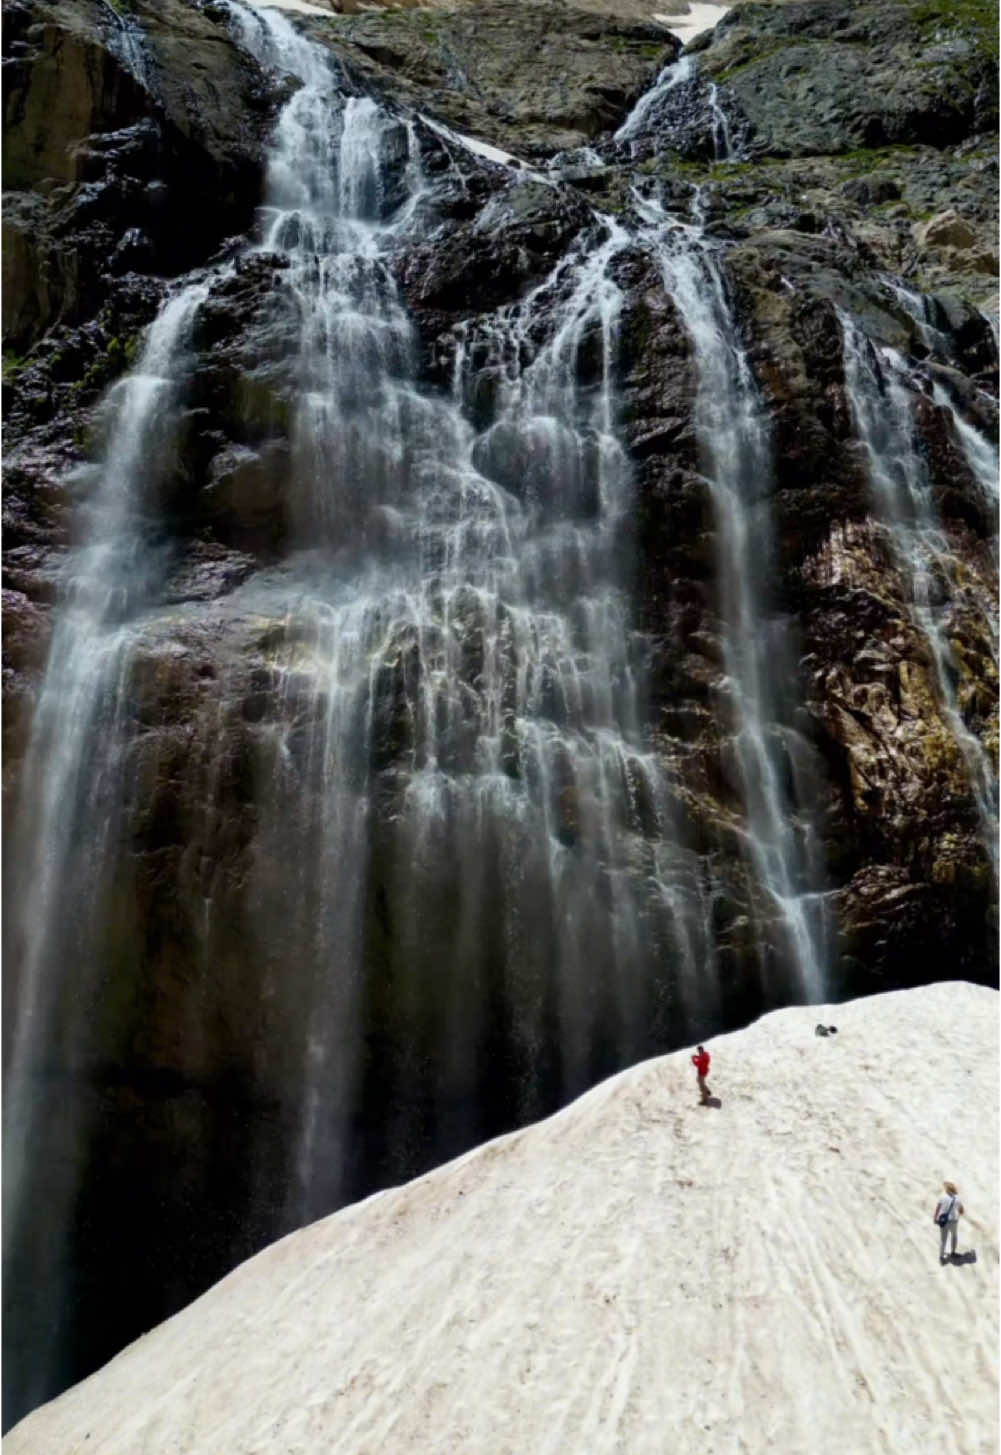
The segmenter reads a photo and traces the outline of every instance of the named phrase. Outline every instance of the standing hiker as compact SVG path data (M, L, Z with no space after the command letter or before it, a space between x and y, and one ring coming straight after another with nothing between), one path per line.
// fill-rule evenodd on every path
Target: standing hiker
M692 1064L696 1066L698 1083L702 1104L708 1104L711 1093L706 1080L710 1065L710 1055L703 1046L699 1044L696 1054L691 1057Z
M951 1255L956 1254L959 1217L965 1212L955 1184L948 1180L943 1183L944 1192L937 1201L934 1214L934 1220L940 1229L941 1242L940 1251L940 1264L947 1261L946 1248L947 1238L951 1238Z

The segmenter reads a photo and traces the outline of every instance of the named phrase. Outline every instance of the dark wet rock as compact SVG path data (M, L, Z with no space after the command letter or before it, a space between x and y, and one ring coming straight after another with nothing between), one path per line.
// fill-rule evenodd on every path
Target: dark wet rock
M996 11L988 4L970 4L850 3L845 0L811 0L807 3L787 6L752 4L735 7L706 39L696 43L700 65L748 124L756 154L776 156L820 155L900 143L951 146L996 127Z
M261 184L261 144L275 104L258 71L229 40L228 31L195 8L171 0L138 0L125 18L98 0L85 0L69 9L39 0L21 0L4 6L4 38L12 53L5 69L4 187L19 196L8 203L14 247L12 287L31 300L5 319L5 337L17 349L32 341L57 317L70 324L95 313L108 295L105 268L176 273L195 264L226 234L243 230L250 222Z
M199 516L209 524L222 544L246 547L264 556L272 556L287 534L289 509L290 455L287 440L264 441L256 450L243 445L230 445L213 457L198 506Z
M860 871L837 897L841 930L839 972L841 993L850 996L858 985L866 985L870 994L874 985L896 986L904 976L904 983L930 983L940 976L944 963L959 977L969 973L997 932L995 924L983 914L983 895L975 887L946 882L934 887L915 881L903 867L876 863ZM884 967L897 967L893 978Z
M26 750L32 714L36 701L36 686L46 657L52 625L52 614L50 609L33 601L24 591L5 587L2 593L2 611L4 792L13 786L11 779Z
M677 51L680 43L662 26L577 8L560 0L484 0L471 9L392 9L307 22L308 32L343 57L366 87L385 90L401 100L493 145L528 156L577 147L612 129Z
M531 179L501 175L468 220L450 214L446 197L440 224L425 241L407 249L400 263L399 278L408 301L426 330L517 300L531 283L540 281L552 270L576 234L592 224L589 210L573 196ZM476 205L464 188L464 210Z
M215 542L194 542L168 578L163 589L163 600L168 603L213 601L232 592L252 575L258 564L256 557L224 546Z

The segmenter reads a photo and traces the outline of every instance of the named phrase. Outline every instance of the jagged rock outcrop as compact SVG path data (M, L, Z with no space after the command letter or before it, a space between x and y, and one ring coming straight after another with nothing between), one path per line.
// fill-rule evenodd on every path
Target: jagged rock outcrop
M583 9L559 0L549 5L522 4L517 0L489 0L448 10L388 10L322 20L308 18L308 33L336 49L367 86L385 87L393 97L426 109L451 125L524 155L542 155L582 146L611 130L679 49L679 43L661 24L621 19L596 7Z
M316 804L295 796L337 703L336 684L316 688L318 643L265 600L289 550L308 546L318 521L298 492L299 305L284 253L248 247L263 186L265 138L291 82L256 64L236 40L225 4L132 0L125 13L99 1L6 0L4 717L6 833L18 834L17 800L54 618L67 594L61 571L110 428L104 391L127 369L166 293L182 281L205 280L176 428L149 470L148 502L167 550L156 618L131 642L116 807L103 823L109 868L92 899L98 976L52 1014L65 1031L88 1008L87 1032L66 1072L73 1095L46 1088L59 1155L78 1181L79 1310L60 1350L59 1380L88 1368L293 1222L288 1193L301 1103L295 1065L319 1054L306 1009L316 965L340 967L309 915L337 886L318 865L324 826ZM520 502L539 495L535 452L493 420L501 373L478 328L537 288L572 248L639 225L650 198L719 242L720 271L768 424L772 467L761 488L776 539L768 608L796 649L791 718L812 780L832 933L831 993L923 983L948 971L989 982L996 976L996 884L965 762L915 610L915 588L878 520L847 374L842 314L917 368L916 445L942 530L957 715L996 766L997 670L984 604L994 601L997 518L957 438L952 411L986 435L996 428L996 349L987 318L996 296L996 118L989 8L891 0L738 6L693 52L692 72L629 138L613 133L678 47L663 27L583 8L487 0L481 5L304 17L303 29L329 49L353 95L375 94L400 115L380 205L389 217L401 196L410 127L429 188L387 260L383 284L406 312L396 364L429 399L450 394L458 342L468 337L476 468ZM671 785L666 807L629 785L640 840L668 812L695 882L712 885L706 916L719 1000L694 1013L674 985L648 1006L646 1052L750 1018L789 989L776 970L782 927L747 866L736 726L719 708L726 665L716 517L696 438L697 350L653 256L635 240L616 253L618 432L629 458L635 504L622 528L652 747ZM500 910L476 931L485 944L477 1046L435 1066L431 1049L453 1009L435 979L434 947L397 943L392 829L427 730L412 710L420 647L412 623L394 623L374 681L368 743L374 807L362 918L369 972L349 1008L358 1036L355 1099L315 1210L405 1175L556 1104L564 1071L551 1039L518 1046L506 996L523 993L551 1032L567 1012L549 986L508 983ZM484 628L475 594L455 609L458 713L441 749L456 772L470 763ZM348 554L391 547L405 502L379 502L357 481L321 529ZM556 772L554 839L571 853L582 832L572 773ZM430 851L415 889L468 942ZM581 522L598 511L593 462L584 461L569 510ZM598 973L586 993L597 1022L615 1023L615 998ZM509 151L525 165L505 165L467 150L449 127ZM582 391L595 387L600 350L592 337L575 360ZM590 1078L615 1069L613 1030L590 1049ZM16 1317L40 1349L52 1330L43 1304ZM519 341L527 360L552 322L541 309ZM8 1417L53 1386L17 1389ZM68 926L59 944L72 964L80 926ZM19 945L8 951L16 1002Z
M992 131L998 120L989 6L974 5L847 4L840 0L802 5L751 4L735 7L714 30L692 43L705 74L720 86L746 124L752 151L769 156L831 155L857 149L926 143L940 149Z
M101 0L91 0L70 10L54 5L12 2L4 10L6 71L4 157L5 197L5 269L13 310L5 325L5 340L19 352L56 324L73 325L92 319L125 273L172 275L206 260L225 236L247 229L261 189L261 144L274 103L260 74L198 8L166 1L119 13Z

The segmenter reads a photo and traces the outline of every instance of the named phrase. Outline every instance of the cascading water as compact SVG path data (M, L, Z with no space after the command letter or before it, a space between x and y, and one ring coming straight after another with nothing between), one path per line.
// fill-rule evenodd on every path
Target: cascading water
M264 250L287 253L299 324L301 385L291 442L303 546L293 568L301 589L284 613L294 659L277 662L288 693L309 703L306 745L280 741L259 835L258 944L290 932L271 867L302 841L313 846L290 936L315 964L302 1037L303 1086L293 1216L300 1221L340 1197L346 1122L356 1102L366 1018L364 965L378 952L382 977L398 989L394 1012L401 1065L418 1052L434 1072L394 1084L394 1060L377 1070L387 1101L386 1155L393 1161L431 1142L440 1156L469 1136L454 1125L481 1098L485 1046L495 1046L491 1078L505 1080L517 1116L526 1117L586 1086L599 1066L642 1053L666 994L694 1016L714 997L695 977L703 917L681 890L692 871L675 844L668 799L652 754L645 748L619 560L630 492L628 467L615 437L611 371L620 296L609 267L629 238L608 221L513 311L468 325L457 345L452 398L424 396L414 388L411 328L396 298L386 257L424 195L415 131L362 98L335 105L329 77L299 63L305 85L284 115L275 139ZM391 914L392 933L374 947L373 899ZM584 380L584 357L595 352L601 366ZM495 397L481 405L485 378Z
M996 513L999 493L999 458L997 441L988 437L969 423L941 383L935 382L932 388L933 401L950 414L955 437L973 476L982 490L985 499ZM944 362L951 365L957 362L951 339L941 326L940 310L933 299L908 287L893 277L885 277L881 280L892 298L903 306L916 324L921 342L929 354L936 355ZM996 407L996 402L990 399L989 404L992 409ZM984 321L994 330L985 316Z
M810 814L808 754L792 724L795 702L789 691L796 678L786 624L768 605L774 556L768 500L771 466L767 426L747 355L741 344L717 261L700 228L668 217L656 202L634 194L635 205L645 226L645 241L660 263L665 287L679 311L692 342L697 380L695 415L700 464L714 502L726 677L722 693L734 734L747 818L746 850L755 875L777 908L794 972L793 992L813 1001L823 994L827 951L824 902L816 837Z
M30 1283L43 1308L52 1291L46 1282L51 1222L67 1217L77 1175L69 1150L74 1140L86 1140L86 1107L59 1096L58 1081L51 1087L51 1062L68 1069L84 1059L99 1011L100 967L80 949L103 904L101 870L120 830L120 789L130 724L126 689L132 650L141 631L141 619L162 578L165 560L157 526L142 496L169 467L170 441L188 356L186 344L194 314L208 289L198 282L171 299L151 329L136 371L116 385L109 396L110 438L98 480L80 480L89 493L82 510L81 544L71 557L65 580L66 605L55 631L25 767L26 796L21 809L24 856L14 869L18 940L17 1016L7 1022L4 1110L4 1260L9 1276ZM56 1121L66 1181L27 1169L46 1124ZM38 1216L39 1174L47 1202L45 1219ZM39 1388L44 1388L46 1369L38 1368Z
M712 132L715 157L719 160L729 160L733 153L733 144L729 124L725 113L720 105L717 85L713 84L709 88L708 97L712 118Z
M732 160L735 150L731 126L719 98L719 89L713 82L705 86L699 77L694 57L683 55L663 69L653 87L643 95L614 135L613 142L628 143L629 154L635 156L662 128L669 134L672 112L681 94L681 115L694 96L708 122L707 129L712 146L711 157L721 161Z
M658 111L667 95L676 88L687 84L694 78L696 71L694 59L689 56L684 56L664 68L653 87L642 96L627 118L615 133L613 139L617 142L632 141L642 133L656 117Z
M941 385L936 384L933 389L934 403L950 413L954 434L972 475L980 487L984 500L996 516L998 508L999 486L999 453L997 443L978 430L966 420L952 399Z
M111 47L135 80L146 89L150 89L150 73L141 30L130 15L120 13L109 1L105 0L105 9L113 27L111 35Z
M452 1123L483 1098L484 1049L493 1047L491 1071L523 1119L585 1086L601 1065L643 1052L665 993L694 1015L713 995L694 976L703 917L681 891L690 870L675 844L667 796L652 754L643 746L620 563L630 475L614 432L611 366L620 296L609 267L629 238L608 222L521 304L499 316L469 323L457 340L453 398L421 398L407 382L403 318L388 291L369 318L374 336L366 339L356 308L325 328L332 371L315 404L300 412L295 435L307 445L301 478L366 482L379 541L361 572L340 580L338 598L294 604L295 636L316 610L323 620L336 682L326 679L320 650L316 721L323 724L307 758L320 769L314 797L327 818L319 861L334 866L369 827L363 882L350 881L357 941L346 938L347 916L336 907L326 918L341 961L372 956L372 897L390 908L392 928L379 952L387 983L400 987L395 1034L421 1050L432 1073L393 1085L399 1066L382 1067L390 1158L428 1143L442 1156L459 1134ZM301 1168L302 1216L335 1197L362 1012L321 975L316 984ZM365 343L364 371L352 383L371 398L358 417L357 452L347 463L323 455L351 436L351 414L340 398L351 353L340 327ZM304 786L287 778L277 789L275 826L288 822ZM347 104L346 123L386 127L371 103ZM342 794L345 762L356 762L355 788ZM372 234L362 251L379 268L378 238ZM584 357L595 352L601 366L584 380ZM394 366L383 348L397 328ZM355 142L353 156L373 155L371 144ZM307 903L337 904L324 891Z
M207 848L178 862L202 901L194 923L174 928L190 983L182 1054L199 1071L181 1120L203 1118L209 1035L239 1036L226 995L244 971L225 943L247 944L265 1026L256 1075L283 1107L235 1142L224 1164L185 1171L210 1183L235 1164L274 1235L387 1177L401 1177L562 1100L719 1012L701 873L677 836L669 787L644 736L643 645L631 630L626 592L631 476L616 430L613 370L621 298L613 266L631 239L614 221L599 218L549 277L516 306L469 322L456 336L452 394L416 387L416 341L392 279L392 253L420 222L430 189L422 176L418 126L339 88L323 54L273 11L257 15L230 7L244 44L262 61L302 82L275 127L256 254L276 267L270 324L290 348L269 366L292 378L287 474L292 551L207 612L220 634L259 621L271 707L251 734L255 830L237 885L220 883ZM29 759L24 840L31 845L21 919L24 967L8 1077L8 1191L15 1281L52 1307L80 1195L118 1163L117 1141L102 1113L107 1071L94 1061L107 1020L128 1059L133 1041L157 1037L156 986L136 983L140 908L125 907L129 826L157 769L145 754L139 679L185 648L186 611L170 607L161 517L182 421L178 405L204 303L232 279L238 261L176 296L153 325L139 368L110 394L111 443L84 506L89 521L50 658ZM21 1151L53 1109L41 1087L48 1066L77 1067L93 1085L98 1141L73 1171L50 1157L45 1216L32 1232L28 1211L38 1192ZM194 827L207 836L219 784L237 769L207 744L182 769L202 797ZM234 716L249 718L246 671L237 660L213 685L220 744ZM78 1118L65 1115L58 1136L87 1141ZM40 1355L38 1391L54 1378ZM350 1171L364 1141L366 1172Z
M998 811L996 771L981 741L964 719L958 690L961 676L952 641L956 615L964 609L988 622L988 639L995 639L992 596L976 580L961 581L956 556L936 511L927 465L918 447L913 408L916 391L907 363L891 347L876 348L847 314L842 316L846 386L860 438L868 460L870 481L879 518L887 530L898 566L909 589L914 619L928 646L943 713L963 757L986 848L997 871ZM984 443L967 445L978 478L986 487Z

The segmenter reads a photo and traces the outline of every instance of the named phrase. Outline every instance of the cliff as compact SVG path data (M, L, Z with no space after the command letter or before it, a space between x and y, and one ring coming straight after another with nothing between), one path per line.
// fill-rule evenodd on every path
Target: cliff
M990 5L875 0L739 5L683 56L669 30L630 7L484 2L297 16L310 56L224 0L5 0L4 409L5 1098L11 1123L8 1418L88 1371L276 1235L558 1107L622 1065L742 1025L770 1007L963 978L993 986L997 976L996 12Z

